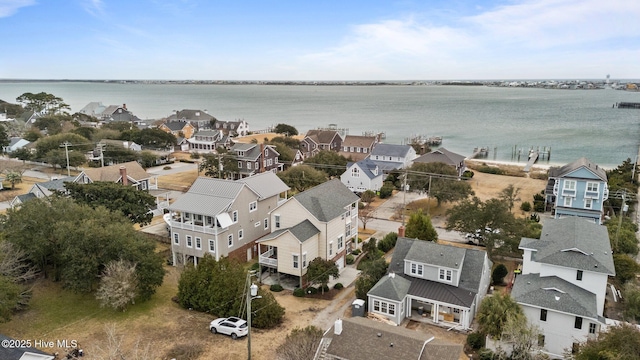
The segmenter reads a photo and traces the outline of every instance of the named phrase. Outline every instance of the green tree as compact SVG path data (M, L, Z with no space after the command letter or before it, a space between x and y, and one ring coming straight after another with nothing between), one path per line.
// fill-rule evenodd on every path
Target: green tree
M375 198L376 195L374 191L371 190L367 190L361 194L361 202L363 202L367 204L367 205L372 202Z
M624 290L625 312L625 316L629 319L636 321L640 321L640 287L632 282L628 282L625 286Z
M237 159L234 155L227 153L225 149L220 148L217 150L219 154L203 154L203 159L199 167L199 171L203 172L205 176L216 178L233 179L233 175L238 172L238 163Z
M31 288L26 286L27 282L35 278L36 274L35 269L31 266L25 253L0 237L0 322L8 321L13 313L27 307L31 298Z
M15 184L21 183L22 181L22 173L17 171L9 171L8 173L7 171L5 178L11 185L11 189L15 189Z
M640 272L640 266L633 258L628 255L624 254L614 254L613 257L616 275L615 278L623 284L632 279L634 279L637 273Z
M8 278L4 276L0 275L0 322L6 322L10 320L12 315L20 302L21 298L20 293L21 295L22 290L20 286L12 281Z
M140 156L136 151L126 148L122 146L111 144L106 144L102 150L102 154L105 163L122 163L134 161L138 160Z
M280 143L281 143L292 149L299 149L300 147L300 140L290 136L277 136L272 138L269 142L270 144L274 145Z
M258 290L258 294L259 298L252 300L252 327L263 329L267 329L272 328L282 323L285 310L277 301L271 292L265 290L260 287Z
M335 278L339 278L339 271L338 267L335 262L317 257L310 262L307 269L307 279L308 283L312 285L316 284L320 284L322 289L322 293L324 294L324 289L327 285L331 277Z
M12 158L16 158L24 161L30 160L34 157L33 156L30 150L24 147L22 147L10 153L9 156Z
M502 284L505 276L508 275L508 270L504 264L498 264L494 269L492 273L492 283L496 285L498 285Z
M48 152L52 150L59 150L64 143L67 142L72 146L69 146L69 151L74 150L83 153L93 149L93 144L89 142L89 140L79 135L72 133L63 133L38 139L39 140L35 143L36 153L36 157L41 159L45 157Z
M631 255L637 255L639 250L638 245L638 239L636 236L636 232L638 231L638 227L630 217L612 217L603 224L607 227L612 249L616 253L623 253Z
M71 123L73 119L68 115L48 115L46 116L40 117L35 121L34 126L41 130L46 130L48 135L53 135L61 133L63 130L63 125L66 123Z
M145 151L141 151L139 158L140 158L141 166L146 169L155 166L158 158L154 153L150 151L144 150Z
M69 196L81 204L86 204L94 208L102 206L112 211L117 212L123 215L133 223L143 226L149 224L153 217L152 211L156 206L154 197L146 191L141 191L134 187L111 182L95 182L90 184L72 183L66 183L65 188L69 192Z
M421 210L412 213L410 216L406 226L405 235L406 237L411 238L429 241L437 242L438 238L438 234L432 224L429 215L423 214Z
M454 167L439 162L433 163L415 163L410 167L407 181L413 191L424 190L428 191L430 197L436 198L439 207L444 202L453 202L461 200L473 195L475 195L469 183L459 179L457 171Z
M67 157L68 159L68 163L70 167L76 167L81 165L85 163L86 161L84 154L76 150L75 151L70 149L68 152L64 149L53 149L46 153L42 160L53 166L54 170L57 167L63 168L67 168Z
M595 339L591 338L580 344L577 353L573 355L575 360L636 360L640 359L640 330L633 325L621 323L621 325L609 327L608 331L599 332Z
M298 132L296 128L292 126L287 124L280 123L275 126L274 131L276 133L280 134L284 134L287 136L294 136L298 135Z
M10 144L10 140L6 131L5 127L1 124L0 125L0 150L2 150Z
M326 173L322 171L306 165L299 165L291 167L285 171L277 173L277 176L292 189L297 192L301 192L320 184L324 183L328 179Z
M504 327L507 322L510 318L519 319L524 318L524 314L519 304L507 294L497 292L492 295L485 297L481 303L476 317L479 327L479 331L491 336L495 339L500 339L503 333Z
M280 142L277 142L272 144L275 148L276 151L280 154L278 158L282 162L286 164L290 164L291 162L295 160L296 150L295 150Z
M393 194L394 186L391 182L384 182L383 186L380 188L379 193L380 198L383 199L390 197Z
M26 92L16 98L17 102L22 104L27 110L40 113L44 112L48 114L67 113L65 112L71 108L61 98L48 93L42 92L35 94L28 92Z
M511 212L515 204L515 202L520 201L519 195L520 189L515 187L510 183L507 187L502 190L499 194L499 199L505 202L510 212Z
M304 164L320 169L326 173L330 176L340 176L346 169L348 159L338 153L334 151L327 150L323 150L315 155L307 159L305 159Z
M375 260L365 262L362 267L362 271L359 277L357 278L355 286L356 290L356 297L360 299L367 300L367 294L374 285L386 274L388 265L384 258L380 258Z
M277 359L282 360L289 360L312 359L314 358L317 348L323 336L323 331L315 326L308 326L304 328L294 328L286 337L284 341L276 350Z
M71 132L79 135L87 139L92 140L94 136L94 135L97 131L96 128L89 127L85 126L81 126L72 130Z

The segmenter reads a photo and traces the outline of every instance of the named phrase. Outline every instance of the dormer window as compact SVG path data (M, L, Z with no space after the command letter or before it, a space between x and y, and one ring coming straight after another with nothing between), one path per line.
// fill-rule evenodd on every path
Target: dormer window
M452 270L444 269L439 269L439 279L443 281L450 282L452 282Z
M423 275L423 264L411 263L411 266L410 273L414 275L421 276Z

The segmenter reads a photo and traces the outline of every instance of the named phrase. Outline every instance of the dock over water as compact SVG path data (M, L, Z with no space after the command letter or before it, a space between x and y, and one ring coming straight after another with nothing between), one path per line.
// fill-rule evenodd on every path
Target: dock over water
M530 154L529 159L523 170L525 172L529 172L531 168L537 161L539 156L539 152L537 151L532 151Z

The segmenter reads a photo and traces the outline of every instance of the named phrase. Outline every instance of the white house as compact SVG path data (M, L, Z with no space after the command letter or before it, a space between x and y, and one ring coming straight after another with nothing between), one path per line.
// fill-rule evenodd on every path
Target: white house
M386 172L402 168L409 167L414 159L416 158L416 151L409 145L383 144L377 144L370 154L369 159L378 165L381 171Z
M462 329L470 329L472 321L478 308L488 289L492 264L485 251L455 247L422 240L399 237L389 267L389 274L381 279L368 293L368 311L385 317L399 325L406 317L424 317L435 323L443 322Z
M511 295L522 307L529 322L539 327L542 333L539 344L548 355L560 358L566 350L571 351L578 343L596 335L605 321L603 315L608 276L615 276L615 271L607 228L582 218L572 216L567 218L546 220L540 239L522 238L519 248L524 251L522 274L517 276Z
M340 178L342 183L352 192L361 193L367 190L377 191L383 186L383 173L379 169L378 165L369 159L365 159L354 163L350 162L347 164L347 168Z

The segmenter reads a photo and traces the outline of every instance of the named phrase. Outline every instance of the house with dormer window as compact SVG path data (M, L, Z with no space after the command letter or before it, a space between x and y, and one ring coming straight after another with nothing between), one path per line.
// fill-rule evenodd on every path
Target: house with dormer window
M351 162L347 163L347 169L341 176L341 182L350 190L357 193L361 193L367 190L378 191L382 187L384 178L383 174L376 163L368 159L364 159L355 163Z
M389 273L368 291L368 311L385 317L399 325L405 318L412 317L422 318L434 323L444 323L460 329L469 329L476 312L489 287L492 263L484 250L461 248L422 240L399 237L389 267Z
M341 151L343 140L339 132L335 130L314 129L307 132L300 145L300 149L302 152L304 157L307 158L311 157L324 150L337 151Z
M299 278L300 288L306 284L306 275L308 264L317 257L334 261L341 271L345 265L345 256L350 250L358 235L358 206L359 198L348 189L338 179L334 179L295 195L271 211L270 215L272 232L257 241L260 254L259 261L260 266L270 268L281 274L287 274Z
M284 165L279 160L279 155L274 146L270 145L250 143L235 143L231 149L231 153L235 155L237 159L238 172L233 176L237 179L268 171L276 173L283 170Z
M373 149L379 142L380 137L379 135L373 136L366 136L346 135L343 140L339 154L352 161L357 162L362 160L369 156Z
M538 326L542 334L539 340L540 347L552 357L562 358L564 353L573 349L578 343L595 337L605 323L603 316L608 276L615 276L615 270L607 228L580 217L572 216L566 218L545 220L540 239L522 238L519 248L524 251L522 273L516 277L511 296L522 306L529 323Z
M229 180L201 177L197 178L189 190L169 206L170 214L166 220L170 227L171 245L173 264L192 262L197 265L198 259L209 253L217 260L222 256L235 258L242 261L252 259L258 251L254 241L270 232L269 213L286 199L286 192L290 189L273 173L268 172L233 181Z
M191 124L196 130L208 130L212 129L212 124L216 123L217 119L205 111L200 110L186 109L182 109L184 110L177 111L173 114L167 117L167 122L187 122Z
M391 172L389 171L400 169L411 166L412 161L416 158L416 152L410 145L382 144L377 144L370 154L369 159L376 163L381 170L386 173Z
M583 157L562 167L550 169L548 183L545 191L547 204L552 204L552 209L555 219L563 218L569 216L576 216L588 219L601 225L604 214L604 203L608 198L609 192L606 171L602 168Z

